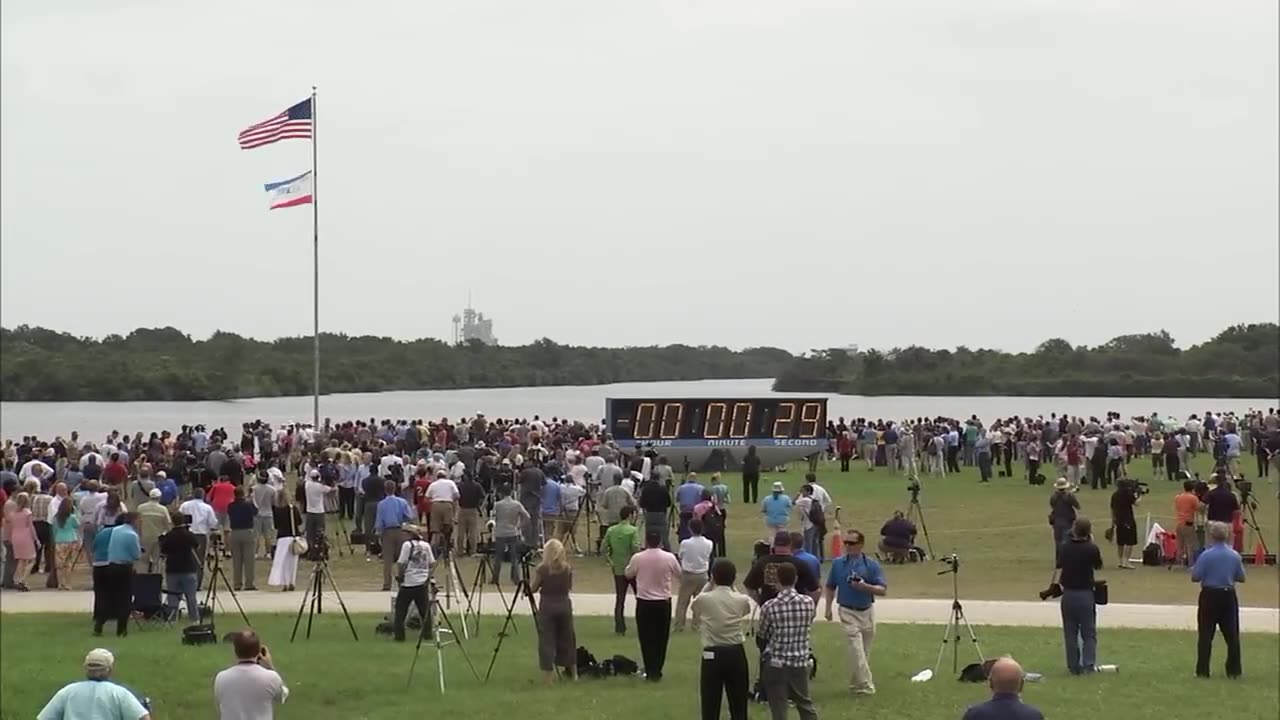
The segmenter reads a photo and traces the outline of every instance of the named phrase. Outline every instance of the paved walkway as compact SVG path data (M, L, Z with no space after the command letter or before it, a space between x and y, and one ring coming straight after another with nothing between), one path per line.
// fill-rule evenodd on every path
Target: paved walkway
M995 601L963 601L966 617L973 625L1056 627L1061 624L1057 602ZM1157 629L1195 629L1196 607L1179 605L1112 604L1099 608L1099 622L1102 626ZM92 603L91 592L4 592L0 596L0 613L69 613L88 612ZM885 598L876 604L878 622L890 623L946 624L950 611L950 600ZM237 593L246 612L295 613L302 601L302 592L255 591ZM390 610L390 592L342 592L342 599L350 612L384 613ZM1280 633L1280 610L1268 608L1241 608L1242 630L1249 632ZM580 593L573 596L575 612L580 615L607 616L613 614L613 595ZM497 594L491 591L483 594L480 604L483 614L504 614L506 610ZM527 614L528 605L522 602L517 605L517 613ZM323 599L328 606L336 605L331 592ZM628 598L627 613L632 613L631 598ZM226 593L220 593L220 601L227 601Z

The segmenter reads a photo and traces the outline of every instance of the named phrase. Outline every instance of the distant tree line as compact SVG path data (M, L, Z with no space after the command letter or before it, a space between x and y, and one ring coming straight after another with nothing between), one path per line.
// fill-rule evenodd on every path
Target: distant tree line
M1167 332L1119 336L1097 347L1076 346L1057 338L1044 341L1031 353L1011 353L982 349L934 350L917 346L887 350L852 351L845 349L814 350L791 361L776 377L774 390L790 392L832 392L862 395L956 395L1276 398L1280 391L1280 327L1273 323L1231 326L1209 341L1181 351Z
M311 394L312 390L312 337L296 337L264 342L221 331L206 340L195 340L173 327L134 330L128 336L110 335L99 340L26 325L0 331L0 399L11 401L119 401L202 400ZM389 338L322 334L321 390L327 394L375 391L598 384L624 382L774 377L793 357L777 348L753 348L737 351L721 347L673 345L662 347L603 348L566 346L544 339L525 346L488 346L477 342L456 346L430 338L403 342Z

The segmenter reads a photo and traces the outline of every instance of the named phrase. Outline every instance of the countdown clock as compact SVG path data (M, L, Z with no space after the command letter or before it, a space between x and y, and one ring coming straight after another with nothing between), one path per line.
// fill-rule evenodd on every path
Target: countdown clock
M666 398L610 398L606 400L606 428L620 447L652 446L660 452L670 447L673 455L683 456L693 462L706 457L714 449L738 449L731 454L739 458L746 447L754 445L766 463L776 463L813 453L825 448L827 443L826 432L827 398L714 398L692 399Z

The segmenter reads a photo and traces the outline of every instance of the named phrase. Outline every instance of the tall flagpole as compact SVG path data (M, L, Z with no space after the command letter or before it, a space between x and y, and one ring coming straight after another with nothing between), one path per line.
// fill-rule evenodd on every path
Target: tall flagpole
M313 85L311 99L312 141L312 161L311 184L313 215L313 310L314 332L313 343L313 427L317 432L320 428L320 343L319 320L319 282L318 259L318 200L316 171L317 165L317 125L316 86Z

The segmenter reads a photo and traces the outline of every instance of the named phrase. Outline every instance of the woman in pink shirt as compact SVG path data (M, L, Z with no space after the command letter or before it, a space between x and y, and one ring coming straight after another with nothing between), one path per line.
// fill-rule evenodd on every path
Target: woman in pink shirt
M656 682L661 680L666 657L672 616L671 595L671 585L679 580L681 573L679 562L673 554L661 548L662 536L657 532L647 532L645 538L646 549L632 556L625 570L626 577L635 581L636 595L636 628L647 681Z

